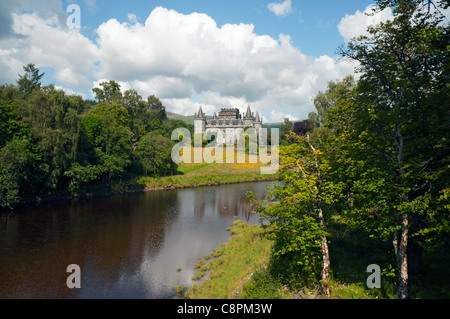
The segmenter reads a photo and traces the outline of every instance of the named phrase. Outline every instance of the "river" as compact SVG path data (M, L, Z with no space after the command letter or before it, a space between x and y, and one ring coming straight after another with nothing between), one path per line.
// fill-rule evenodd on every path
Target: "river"
M226 230L237 218L251 224L258 224L258 216L252 214L252 207L246 196L246 191L253 191L260 199L266 195L266 188L273 182L259 182L173 190L125 194L103 197L56 202L18 208L14 213L0 215L0 298L126 298L139 299L143 298L160 299L176 297L175 286L189 287L193 285L194 267L198 260L229 239L230 233ZM67 266L76 263L80 268L81 288L68 288L66 282L71 273L67 273Z

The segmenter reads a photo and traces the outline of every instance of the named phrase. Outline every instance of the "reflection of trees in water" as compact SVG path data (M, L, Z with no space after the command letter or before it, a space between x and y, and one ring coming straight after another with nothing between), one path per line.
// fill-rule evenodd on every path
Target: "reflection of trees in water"
M87 291L98 297L103 297L102 293L108 294L110 289L118 286L123 278L135 277L144 261L155 257L161 250L168 229L177 222L180 212L185 211L191 216L193 208L195 216L199 220L206 216L226 219L236 216L247 221L251 218L252 207L246 196L247 189L263 194L262 190L251 184L243 185L236 185L114 196L67 202L58 202L19 209L14 214L0 219L0 298L72 298ZM69 275L66 271L68 264L77 264L81 267L82 289L67 289L66 280Z
M211 211L213 215L217 215L221 218L240 217L246 221L250 219L252 211L252 205L246 196L246 192L243 187L237 187L237 185L224 186L200 189L195 193L194 208L194 214L197 218L199 220L203 218L206 211Z
M0 297L35 298L66 298L75 297L81 291L68 289L65 282L69 275L66 271L68 264L77 264L81 267L82 287L98 286L99 291L107 291L107 288L115 286L122 275L137 273L144 259L157 254L162 245L167 224L175 221L176 210L169 208L176 199L176 192L154 192L137 196L125 195L77 201L73 203L57 203L34 208L32 213L24 212L13 215L3 222L0 229L1 245L10 252L6 257L4 251L0 257Z

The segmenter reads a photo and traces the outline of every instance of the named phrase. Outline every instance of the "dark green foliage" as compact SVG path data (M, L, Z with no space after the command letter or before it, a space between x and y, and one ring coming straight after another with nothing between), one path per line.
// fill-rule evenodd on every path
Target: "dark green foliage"
M283 286L280 280L270 274L267 269L259 269L252 274L251 279L243 287L242 293L239 297L242 299L280 299L283 297L280 291L282 290Z
M308 132L311 132L313 128L312 125L309 120L302 120L304 121L296 122L295 121L292 131L296 134L301 136L305 136Z
M28 97L35 89L40 89L41 85L40 81L44 74L45 73L39 74L39 69L36 68L35 65L31 63L23 67L25 74L23 75L19 75L19 78L17 82L19 91L24 97Z
M24 138L19 138L7 142L5 146L0 149L0 206L5 207L11 207L18 202L24 196L32 194L40 183L40 174L42 174L39 155L28 140Z
M281 124L280 129L280 145L286 145L288 140L287 137L288 133L292 130L293 126L293 123L287 118L285 118L283 123Z
M142 167L145 175L151 174L152 175L166 175L176 173L177 169L176 165L171 158L171 151L175 143L170 139L153 132L150 132L140 139L135 150L135 155Z
M26 197L42 196L60 193L78 193L88 190L91 186L99 188L108 189L111 183L133 178L143 173L161 176L176 173L177 168L171 159L170 154L173 143L170 139L172 130L177 127L187 127L182 121L168 120L165 112L165 108L159 99L153 95L144 101L135 90L120 91L120 86L116 81L102 82L99 87L93 90L98 102L83 99L78 96L67 96L63 91L55 89L53 85L42 87L40 81L43 75L32 63L24 67L25 74L19 77L18 86L6 85L0 87L0 207L11 207Z

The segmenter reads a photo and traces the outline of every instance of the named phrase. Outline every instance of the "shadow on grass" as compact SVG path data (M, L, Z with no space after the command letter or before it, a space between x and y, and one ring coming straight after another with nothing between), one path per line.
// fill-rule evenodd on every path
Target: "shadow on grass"
M369 237L367 233L350 229L346 224L334 223L330 227L330 248L332 275L333 281L339 282L347 286L357 286L372 298L396 298L396 277L381 276L381 288L368 289L366 284L367 278L372 274L365 270L371 264L378 264L382 269L391 264L395 269L395 258L392 243ZM422 251L420 268L415 270L409 269L409 285L411 298L425 299L429 298L446 299L450 297L450 257L450 250L448 245L432 251ZM340 296L346 298L345 294Z

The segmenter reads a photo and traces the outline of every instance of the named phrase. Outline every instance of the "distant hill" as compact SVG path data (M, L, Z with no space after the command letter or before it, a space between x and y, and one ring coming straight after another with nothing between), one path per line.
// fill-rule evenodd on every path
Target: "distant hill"
M193 125L194 123L194 115L190 116L187 116L174 113L166 111L167 116L169 119L173 119L180 120L184 121L185 123ZM267 129L274 128L280 128L282 122L278 122L280 123L263 123L263 128L269 128ZM212 116L207 116L207 119L212 119Z
M174 113L166 111L166 114L169 119L180 120L184 121L186 124L190 124L193 125L194 123L194 115L190 116L179 115L179 114Z
M263 123L262 126L264 128L270 129L273 128L280 128L280 127L282 123L283 122L279 122L275 123Z

